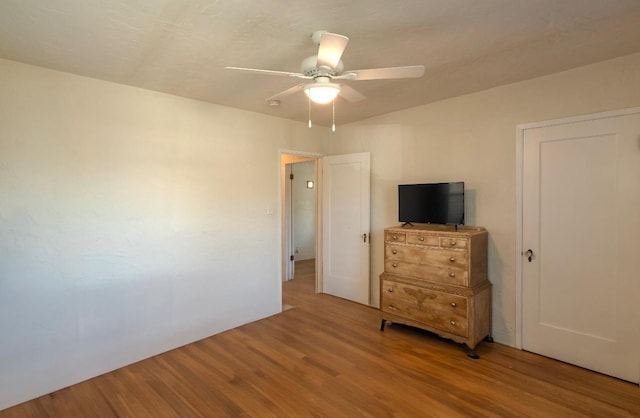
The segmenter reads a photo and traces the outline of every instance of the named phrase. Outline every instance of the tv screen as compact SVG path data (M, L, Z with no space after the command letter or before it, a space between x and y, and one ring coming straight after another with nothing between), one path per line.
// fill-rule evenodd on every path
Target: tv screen
M399 221L402 223L416 223L449 224L460 225L464 224L464 182L450 182L448 183L412 184L398 186L399 208Z

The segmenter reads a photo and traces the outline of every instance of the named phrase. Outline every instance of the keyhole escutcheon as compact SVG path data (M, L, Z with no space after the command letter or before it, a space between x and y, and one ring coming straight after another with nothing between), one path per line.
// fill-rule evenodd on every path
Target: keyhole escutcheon
M534 254L532 250L530 249L528 249L524 254L527 258L529 262L533 262L532 261Z

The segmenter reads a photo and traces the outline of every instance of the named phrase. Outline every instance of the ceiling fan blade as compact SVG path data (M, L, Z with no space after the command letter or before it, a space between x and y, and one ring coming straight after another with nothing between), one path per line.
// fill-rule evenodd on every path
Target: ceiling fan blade
M426 68L422 65L415 66L393 67L385 68L381 68L358 70L351 70L343 75L351 74L351 73L356 75L355 80L370 80L387 79L410 78L420 78L424 73Z
M317 59L317 63L318 67L323 66L329 66L332 70L336 68L347 45L349 38L342 35L324 32L321 36Z
M334 80L353 80L357 79L357 74L356 74L352 72L347 72L337 75L331 77L333 81Z
M365 96L356 90L345 84L341 84L340 91L339 95L344 98L348 101L353 103L358 102L366 98Z
M281 92L274 95L266 99L266 101L277 100L284 96L292 94L302 90L304 85L305 84L299 84Z
M257 69L238 67L233 67L229 66L224 69L236 70L256 74L265 75L286 76L299 78L310 79L311 77L306 76L302 73L298 73L279 71L269 70Z

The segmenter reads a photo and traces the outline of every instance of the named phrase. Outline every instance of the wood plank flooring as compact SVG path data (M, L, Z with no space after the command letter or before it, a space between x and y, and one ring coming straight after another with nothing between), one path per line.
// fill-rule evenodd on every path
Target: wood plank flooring
M636 385L499 344L481 343L477 348L480 360L468 360L462 347L421 331L393 324L380 333L378 310L327 295L313 293L313 262L298 262L296 278L283 285L283 303L294 306L281 314L234 329L143 361L0 412L0 417L240 417L244 416L263 417L481 417L617 417L640 416L640 388Z

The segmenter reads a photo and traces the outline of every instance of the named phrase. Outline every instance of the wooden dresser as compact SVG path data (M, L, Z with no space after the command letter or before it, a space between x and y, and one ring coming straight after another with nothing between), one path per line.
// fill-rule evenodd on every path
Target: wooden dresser
M467 346L469 358L479 358L474 350L476 344L485 338L490 341L491 313L491 285L487 279L487 231L480 227L461 227L421 225L422 226L393 227L385 230L385 243L384 272L380 277L381 331L388 321L419 327Z

